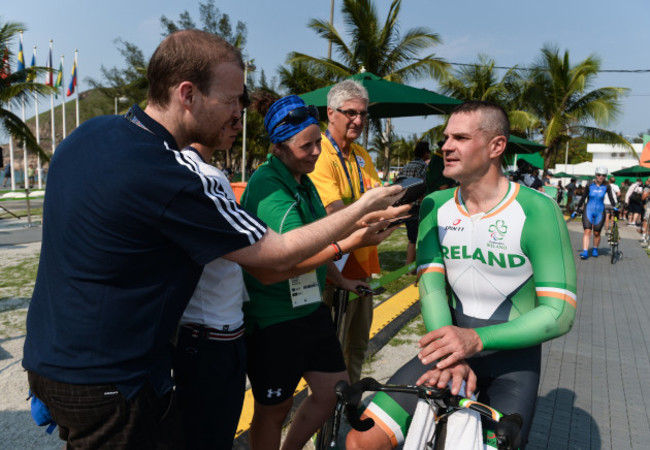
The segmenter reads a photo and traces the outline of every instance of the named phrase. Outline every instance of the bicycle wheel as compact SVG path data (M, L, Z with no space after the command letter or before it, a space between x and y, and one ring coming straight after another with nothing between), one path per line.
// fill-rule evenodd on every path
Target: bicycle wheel
M615 264L618 258L618 242L612 242L611 247L611 264Z

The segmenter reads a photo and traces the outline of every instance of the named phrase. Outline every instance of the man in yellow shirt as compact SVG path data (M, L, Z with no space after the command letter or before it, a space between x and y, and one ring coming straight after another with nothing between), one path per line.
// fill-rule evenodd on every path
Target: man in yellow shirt
M314 170L309 176L317 189L328 214L332 214L359 199L365 192L381 183L368 152L354 141L361 136L368 109L369 98L366 90L358 81L346 80L332 87L328 95L327 115L329 124L322 141L322 151ZM368 344L373 311L372 296L366 295L348 303L345 326L345 340L343 349L348 372L352 382L359 380L364 357ZM342 272L343 276L349 279L367 280L372 274L380 272L377 246L358 249L351 253ZM331 305L333 289L327 289L323 299Z

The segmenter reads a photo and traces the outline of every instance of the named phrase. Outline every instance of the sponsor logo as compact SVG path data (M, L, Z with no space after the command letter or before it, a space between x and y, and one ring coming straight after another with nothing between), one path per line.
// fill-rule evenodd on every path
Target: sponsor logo
M446 225L443 229L450 231L463 231L465 227L461 226L459 226L461 222L461 218L456 218L452 223L452 225Z
M525 264L526 260L522 255L488 250L487 251L477 248L472 253L468 247L464 245L460 246L442 246L441 251L445 259L452 259L475 260L479 261L483 264L491 266L498 266L502 268L516 268Z
M358 165L362 168L366 167L365 166L365 160L360 156L356 156L356 158Z
M282 388L275 389L277 390L269 389L267 391L267 398L272 398L273 396L280 397L281 397L282 393Z

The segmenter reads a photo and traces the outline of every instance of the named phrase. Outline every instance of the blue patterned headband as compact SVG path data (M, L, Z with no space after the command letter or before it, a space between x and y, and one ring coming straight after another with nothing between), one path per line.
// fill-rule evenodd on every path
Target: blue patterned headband
M291 95L282 98L273 103L265 117L264 125L268 133L273 144L281 143L289 139L312 124L318 125L318 112L315 106L311 105L307 106L301 98L295 95Z

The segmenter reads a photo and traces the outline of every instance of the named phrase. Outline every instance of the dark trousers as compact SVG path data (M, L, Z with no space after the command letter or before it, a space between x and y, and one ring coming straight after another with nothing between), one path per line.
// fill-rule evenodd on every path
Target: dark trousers
M180 326L177 344L174 354L174 376L178 400L183 420L187 449L231 449L236 431L244 399L246 375L246 348L243 336L231 341L208 340L201 337L193 337L190 330Z
M80 385L57 382L28 371L28 378L31 392L49 408L52 417L59 427L59 437L67 443L66 449L81 448L85 449L108 448L133 449L175 449L184 448L180 418L177 407L174 406L173 390L159 398L149 384L145 384L129 401L112 385Z

